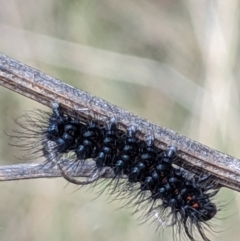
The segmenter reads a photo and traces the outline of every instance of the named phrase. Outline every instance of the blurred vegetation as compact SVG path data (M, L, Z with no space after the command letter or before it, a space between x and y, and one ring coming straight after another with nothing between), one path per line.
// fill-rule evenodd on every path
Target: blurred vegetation
M240 157L239 145L240 121L239 103L240 83L239 47L240 39L240 2L236 0L221 1L213 0L139 0L125 1L103 0L99 1L75 0L68 1L58 0L0 0L0 52L32 66L48 74L142 116L160 125L171 129L223 152ZM139 240L172 240L171 230L159 235L154 225L138 225L137 216L130 216L131 209L116 210L119 206L118 202L109 203L105 194L93 201L96 195L85 188L79 189L72 185L65 187L66 182L60 179L40 180L1 183L0 188L1 195L0 214L0 240L14 241L61 240ZM9 140L5 133L15 128L13 120L26 110L45 107L0 87L0 124L1 164L19 163L19 150L8 145ZM218 196L217 203L224 208L213 222L214 229L218 231L210 240L239 240L239 207L240 195L224 189Z

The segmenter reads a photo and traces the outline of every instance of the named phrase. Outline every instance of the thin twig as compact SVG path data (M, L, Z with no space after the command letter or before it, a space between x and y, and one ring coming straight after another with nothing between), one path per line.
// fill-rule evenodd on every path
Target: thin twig
M96 116L104 118L110 118L114 116L118 121L120 128L126 129L129 124L138 126L141 131L141 136L142 140L148 133L154 133L156 144L159 148L166 148L166 146L176 146L178 150L178 155L183 161L186 166L192 166L197 169L210 173L223 185L231 188L240 191L240 160L212 149L166 128L160 127L142 118L132 114L101 99L61 82L58 80L30 67L16 61L6 56L0 54L0 85L1 85L49 107L53 101L57 101L64 109L79 111L84 116L89 117ZM82 111L85 107L89 111Z
M47 178L51 178L62 177L61 171L57 167L56 165L52 166L46 165L46 163L35 163L33 164L22 164L12 165L0 166L0 181L4 181L21 180L26 179ZM91 177L92 174L94 169L95 163L94 161L87 161L79 168L69 169L68 172L71 172L71 175L77 177ZM104 178L111 178L115 177L113 171L109 168L110 169L105 169L101 177ZM61 162L64 167L67 167L68 161L69 160L62 160Z

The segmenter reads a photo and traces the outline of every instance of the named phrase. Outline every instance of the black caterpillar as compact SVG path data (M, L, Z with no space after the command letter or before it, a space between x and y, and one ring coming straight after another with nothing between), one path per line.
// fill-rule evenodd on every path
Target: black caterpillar
M99 176L85 181L81 181L67 174L62 167L59 161L64 154L72 155L72 168L81 168L82 164L90 158L96 162L95 173L100 172L105 168L110 168L114 171L115 177L109 184L110 194L116 194L120 198L126 198L128 205L134 206L136 211L142 210L141 219L145 220L153 217L158 222L159 228L164 228L170 226L174 229L174 239L181 239L181 235L185 235L190 240L196 240L195 235L200 235L203 241L210 241L205 234L205 229L210 229L209 221L216 215L218 209L211 199L219 190L218 185L212 181L210 175L205 175L199 176L176 166L178 160L176 147L169 147L164 150L157 148L152 137L147 137L145 141L140 140L137 135L137 131L135 127L131 126L125 131L119 129L117 121L113 118L104 123L96 119L89 120L75 113L67 113L60 109L57 103L53 103L53 113L37 111L25 115L24 119L20 118L15 122L22 127L22 131L18 131L17 139L22 141L20 145L29 151L30 156L35 156L40 150L47 159L46 163L52 163L54 160L62 172L64 178L73 183L82 185L98 180ZM50 142L54 146L50 151L46 148ZM126 176L128 180L120 181L122 175Z

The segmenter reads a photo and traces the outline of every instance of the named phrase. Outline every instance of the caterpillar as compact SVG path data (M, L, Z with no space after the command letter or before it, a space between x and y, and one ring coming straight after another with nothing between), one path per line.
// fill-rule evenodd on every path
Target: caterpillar
M185 237L190 240L196 240L199 236L205 241L210 241L204 231L211 229L211 221L220 209L214 204L212 199L219 192L219 187L208 174L197 175L178 166L179 157L177 155L178 151L176 147L172 146L167 147L163 150L155 146L153 135L146 136L145 140L139 139L137 127L129 125L126 130L119 129L117 119L102 120L96 117L91 119L83 117L79 112L67 112L60 108L57 103L53 103L51 112L46 112L39 110L27 113L15 121L22 130L17 130L14 136L18 141L18 146L27 150L30 159L39 154L45 157L46 164L57 165L66 180L78 185L96 184L100 181L101 173L106 167L113 170L114 178L107 183L109 193L117 198L124 199L127 206L132 206L136 212L141 212L140 217L143 221L153 219L161 230L170 227L173 228L174 241ZM72 176L63 167L60 160L63 155L68 156L71 169L79 168L90 159L96 162L92 176L83 181ZM127 179L120 179L124 175Z

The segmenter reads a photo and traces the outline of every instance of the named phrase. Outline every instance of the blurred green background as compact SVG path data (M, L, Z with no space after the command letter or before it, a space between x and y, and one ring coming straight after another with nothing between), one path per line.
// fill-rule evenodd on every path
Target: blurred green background
M240 89L239 41L240 37L240 1L236 0L221 1L211 0L120 0L91 0L43 0L39 1L27 0L0 0L0 52L38 69L76 87L91 93L150 120L228 154L240 157L239 143L240 123L239 99ZM138 225L137 215L130 216L131 210L125 208L118 210L119 202L109 203L105 194L94 201L96 194L85 188L80 189L60 179L45 179L0 183L0 240L14 241L61 240L77 241L82 240L125 240L132 241L159 240L163 241L172 240L171 230L166 230L163 235L155 231L156 225ZM8 132L15 128L13 120L27 110L44 107L28 99L0 87L0 137L1 165L6 164L21 163L16 157L21 155L18 149L8 145L9 140L4 132ZM217 232L210 240L240 240L239 219L240 195L229 190L222 190L215 200L223 209L212 223Z

